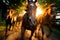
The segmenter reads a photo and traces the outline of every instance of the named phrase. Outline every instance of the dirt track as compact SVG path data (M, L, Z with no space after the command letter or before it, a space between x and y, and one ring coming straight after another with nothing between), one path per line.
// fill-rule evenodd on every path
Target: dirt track
M21 25L18 26L13 28L13 30L7 32L8 37L7 38L6 40L20 40L21 34L21 26L20 28ZM60 38L58 39L58 36L53 33L51 34L49 38L46 38L46 34L49 32L45 30L44 39L44 40L60 40ZM25 36L24 39L27 40L29 39L31 32L30 30L26 30L25 32ZM33 40L37 40L39 39L34 37L34 36L33 34L32 39ZM39 35L40 37L39 38L41 38L41 34L42 34L40 30ZM5 40L3 36L2 38L4 40ZM1 38L0 37L0 39L1 39Z
M21 24L20 26L16 27L15 28L10 34L8 31L9 35L6 40L20 40L21 34L21 26L20 28ZM53 32L48 39L46 36L46 34L49 32L45 30L44 39L45 40L59 40L57 34L56 36ZM25 38L24 36L25 40L28 40L30 36L31 32L30 30L26 30L25 33ZM38 40L38 38L35 38L33 34L32 40ZM39 35L41 39L41 37L42 34L40 30Z

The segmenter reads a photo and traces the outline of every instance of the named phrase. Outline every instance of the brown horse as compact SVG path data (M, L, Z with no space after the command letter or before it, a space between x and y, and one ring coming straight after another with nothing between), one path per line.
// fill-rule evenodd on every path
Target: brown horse
M35 4L36 3L30 2L28 5L27 9L27 13L23 16L22 26L21 30L22 29L21 33L22 31L21 35L22 35L21 39L22 38L21 40L24 40L23 36L24 37L25 30L28 29L26 30L31 30L31 35L29 39L30 40L31 40L31 36L32 37L34 32L36 29L37 24L36 15L36 8L37 8Z
M12 13L10 9L8 13L7 11L6 19L5 23L6 21L6 31L5 35L8 36L6 35L8 30L8 25L9 27L9 32L11 28L14 24L13 15L12 17L13 11Z
M51 28L51 24L54 19L55 15L51 10L51 6L54 6L52 5L50 6L48 6L48 7L44 9L44 13L40 16L37 18L37 22L40 24L40 28L39 31L41 28L42 32L42 40L43 40L44 35L44 31L43 27L46 26L49 28L49 32L50 31L48 36L47 37L51 34L52 30Z
M13 14L14 12L11 8L6 16L6 27L7 29L9 24L9 31L11 27L14 22Z

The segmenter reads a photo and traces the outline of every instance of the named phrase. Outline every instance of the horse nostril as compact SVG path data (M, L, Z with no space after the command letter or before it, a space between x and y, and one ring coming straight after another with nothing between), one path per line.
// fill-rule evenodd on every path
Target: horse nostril
M30 17L29 20L30 21L31 21Z

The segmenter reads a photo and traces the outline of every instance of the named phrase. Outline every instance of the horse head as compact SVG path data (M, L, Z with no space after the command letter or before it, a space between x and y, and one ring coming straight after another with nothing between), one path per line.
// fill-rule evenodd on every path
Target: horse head
M34 3L30 3L28 6L28 10L27 8L28 12L27 10L28 17L28 21L30 24L31 25L36 25L37 21L36 23L36 5Z
M47 13L48 11L48 15L50 15L50 19L53 20L54 20L55 16L55 11L52 10L55 10L51 8L54 8L50 6L50 8L49 6Z

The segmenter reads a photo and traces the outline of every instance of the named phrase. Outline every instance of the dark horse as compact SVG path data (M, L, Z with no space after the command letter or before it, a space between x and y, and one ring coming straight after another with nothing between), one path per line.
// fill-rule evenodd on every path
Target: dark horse
M7 30L9 24L9 30L10 30L12 23L11 24L12 17L11 19L9 15L7 15L8 17L6 19L6 28Z
M6 31L9 25L9 31L11 27L14 23L14 15L13 17L14 10L13 9L9 9L9 10L6 15Z
M26 29L29 30L31 30L31 35L29 39L30 40L31 40L31 36L32 37L34 32L36 29L37 24L36 15L36 8L37 8L35 4L36 3L30 2L29 3L27 9L27 13L24 14L22 24L22 29L21 27L22 31L21 30L22 34L21 32L22 37L21 35L22 39L20 40L24 40L24 34Z
M5 23L6 21L6 35L8 30L10 31L11 27L14 25L14 21L13 18L12 13L9 12L11 11L7 12L6 19ZM9 30L8 28L9 25Z
M7 37L8 25L9 27L9 31L12 25L11 20L12 20L9 15L8 13L6 16L6 22L5 20L6 24L6 30L5 35L6 39Z

